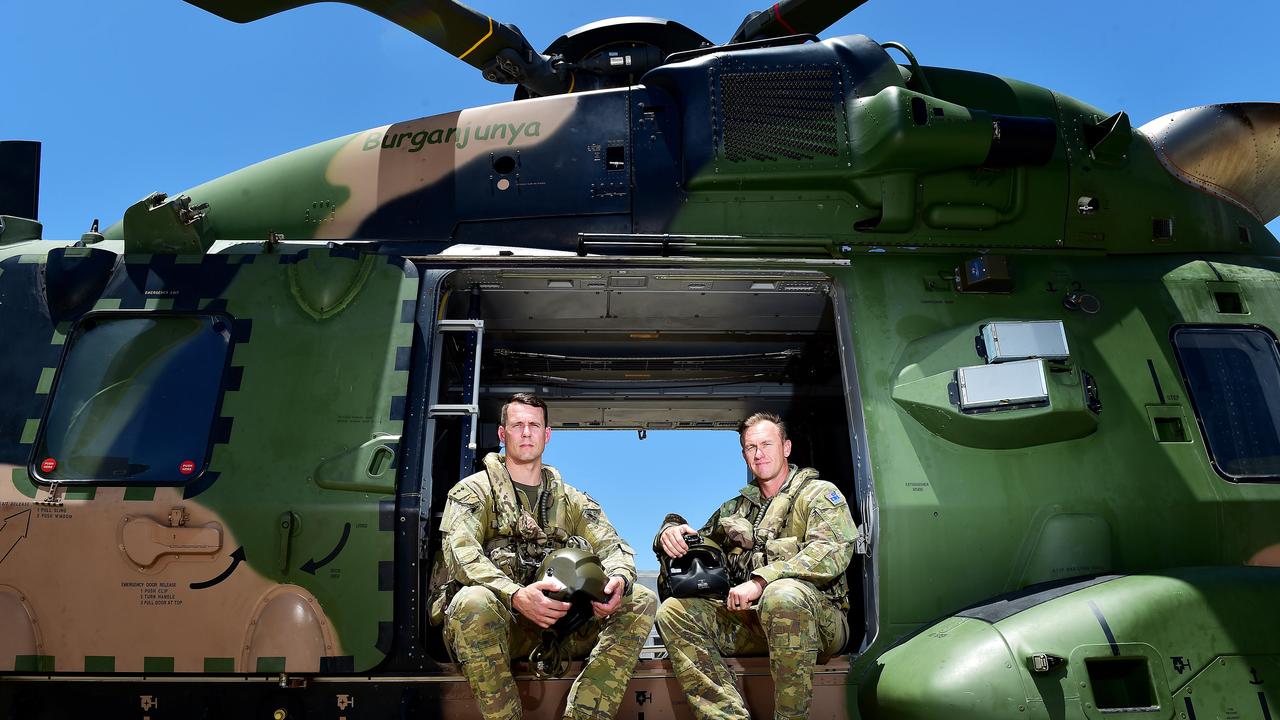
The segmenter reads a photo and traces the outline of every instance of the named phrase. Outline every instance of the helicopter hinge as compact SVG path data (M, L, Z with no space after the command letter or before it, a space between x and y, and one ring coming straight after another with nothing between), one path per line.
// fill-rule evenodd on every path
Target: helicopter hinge
M518 55L514 50L505 49L493 57L485 66L482 71L485 79L498 84L516 84L524 81L527 75Z
M1028 659L1032 672L1039 674L1049 673L1056 668L1066 663L1066 659L1062 657L1046 653L1037 653L1030 656Z
M207 212L210 206L206 203L193 204L189 196L182 195L171 199L164 193L154 193L126 209L122 223L126 253L183 254L204 254L214 242L214 234Z

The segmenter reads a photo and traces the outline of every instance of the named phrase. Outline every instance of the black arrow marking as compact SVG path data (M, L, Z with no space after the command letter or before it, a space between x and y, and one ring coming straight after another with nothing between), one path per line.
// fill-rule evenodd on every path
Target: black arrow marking
M28 535L32 510L29 508L6 517L0 525L0 563L4 562L18 543ZM23 514L27 515L25 521L17 519Z
M349 522L344 524L342 535L336 546L331 552L318 562L313 559L309 560L301 566L301 570L310 574L314 575L316 570L334 561L344 548L349 538L351 527Z
M218 584L230 577L241 562L246 560L246 554L243 545L231 554L232 562L229 567L216 577L206 581L189 584L190 589L195 590L204 589Z
M1252 685L1260 685L1264 682L1261 680L1255 667L1250 667L1251 680L1250 683Z

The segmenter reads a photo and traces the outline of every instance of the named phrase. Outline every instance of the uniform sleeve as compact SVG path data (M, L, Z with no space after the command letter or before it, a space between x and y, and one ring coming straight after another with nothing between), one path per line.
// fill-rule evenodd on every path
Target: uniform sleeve
M622 576L628 589L634 585L637 575L634 557L636 551L622 539L608 519L600 505L586 493L576 492L576 498L581 505L581 516L582 520L579 534L588 542L599 557L607 575L617 575Z
M795 507L798 511L807 512L807 527L798 552L794 556L766 564L751 573L769 582L783 578L799 579L821 586L833 581L845 572L854 554L858 530L852 519L847 502L833 484L823 482L821 489L811 497L806 507Z
M465 484L459 484L449 492L441 525L444 558L450 577L466 586L483 586L490 590L510 608L513 594L522 587L505 575L483 552L483 532L491 523L491 511L473 488Z
M671 513L666 516L653 541L653 552L660 555L664 552L660 540L662 533L671 527L689 523L684 517L678 514ZM719 519L723 508L718 508L697 532L701 535L719 541L712 533L719 530Z

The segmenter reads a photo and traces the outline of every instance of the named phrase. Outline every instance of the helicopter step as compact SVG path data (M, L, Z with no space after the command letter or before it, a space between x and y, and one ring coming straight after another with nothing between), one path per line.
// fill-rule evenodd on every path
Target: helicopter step
M638 663L616 717L646 720L689 719L693 716L668 659L647 659ZM513 669L520 690L526 718L559 718L563 716L565 699L573 681L584 663L576 661L569 664L563 677L540 680L536 678L526 663L516 663ZM814 676L814 697L810 718L846 718L848 711L846 705L849 688L850 656L837 656L816 669ZM753 717L773 717L773 684L767 657L725 658ZM451 683L441 694L448 699L449 717L464 720L481 717L470 690L465 681Z
M235 717L292 720L299 718L344 719L402 717L446 717L452 720L469 720L482 717L466 680L450 665L441 665L443 673L419 676L375 676L360 678L329 676L281 676L214 682L177 678L16 678L25 681L0 684L0 702L23 718L59 718L92 711L110 717L146 717L156 720L173 717ZM622 720L690 720L693 716L667 660L651 659L639 662L615 718ZM517 663L514 668L526 718L561 718L571 683L583 664L573 661L562 678L537 679L525 663ZM839 656L816 668L811 719L857 717L851 706L850 656ZM773 717L773 687L767 657L727 658L753 717Z

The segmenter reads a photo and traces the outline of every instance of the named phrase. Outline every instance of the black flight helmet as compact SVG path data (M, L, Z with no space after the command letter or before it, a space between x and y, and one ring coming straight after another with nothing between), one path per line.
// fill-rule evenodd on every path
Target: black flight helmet
M723 551L717 543L699 535L685 535L689 550L679 558L670 558L663 552L658 553L661 566L659 577L659 593L663 600L667 597L683 598L702 597L722 600L726 598L731 587Z

